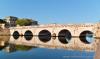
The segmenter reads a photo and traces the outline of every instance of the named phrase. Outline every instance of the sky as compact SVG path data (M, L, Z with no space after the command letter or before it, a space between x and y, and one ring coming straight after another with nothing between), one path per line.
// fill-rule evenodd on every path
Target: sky
M3 18L7 16L15 16L21 18L30 18L34 20L36 20L41 24L47 24L54 23L63 24L82 23L95 23L100 21L100 0L0 0L0 18Z

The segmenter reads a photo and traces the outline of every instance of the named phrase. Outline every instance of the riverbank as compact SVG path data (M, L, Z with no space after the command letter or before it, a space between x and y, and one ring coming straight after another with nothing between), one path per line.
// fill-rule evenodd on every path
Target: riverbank
M2 29L1 27L0 29L0 36L9 36L10 34L10 29L6 28Z

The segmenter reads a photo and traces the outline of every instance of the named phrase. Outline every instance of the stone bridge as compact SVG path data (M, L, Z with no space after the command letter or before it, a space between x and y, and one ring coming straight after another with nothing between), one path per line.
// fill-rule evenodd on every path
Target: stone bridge
M79 50L84 50L88 51L92 50L96 50L97 45L99 41L100 33L99 35L100 31L100 27L99 23L95 24L64 24L66 25L60 24L49 24L43 25L33 26L29 26L15 27L11 27L10 30L11 35L10 40L9 42L13 44L27 45L32 46L44 47L55 48L61 48L73 50L73 49L76 50L74 49Z

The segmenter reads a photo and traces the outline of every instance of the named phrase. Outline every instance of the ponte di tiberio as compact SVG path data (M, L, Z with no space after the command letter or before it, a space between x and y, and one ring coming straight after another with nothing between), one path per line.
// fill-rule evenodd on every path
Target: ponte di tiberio
M82 50L91 51L94 50L95 52L98 47L97 46L99 45L100 41L100 23L95 23L97 24L48 24L44 25L30 26L25 26L11 27L10 30L10 34L11 36L9 42L13 44L25 45L30 46L44 47L47 48L63 48L69 50Z

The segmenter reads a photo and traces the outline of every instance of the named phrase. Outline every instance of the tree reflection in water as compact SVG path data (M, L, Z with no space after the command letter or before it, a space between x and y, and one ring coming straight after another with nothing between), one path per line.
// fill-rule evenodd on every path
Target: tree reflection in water
M12 44L8 44L8 46L7 46L3 49L4 51L9 53L19 51L28 51L32 49L32 48L36 48L37 47L30 46L18 45Z
M15 45L15 49L17 50L26 51L30 50L34 47L31 46L28 46L20 45Z

